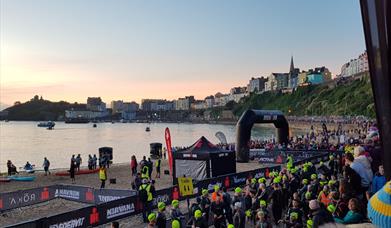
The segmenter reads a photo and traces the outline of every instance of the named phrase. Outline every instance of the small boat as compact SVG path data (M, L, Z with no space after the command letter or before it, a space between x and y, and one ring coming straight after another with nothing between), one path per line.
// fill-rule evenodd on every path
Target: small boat
M6 177L0 177L0 182L9 182L12 180L10 178Z
M42 122L38 123L38 125L36 126L41 127L45 127L49 129L50 128L52 129L55 125L55 123L51 121L47 121L49 122Z
M150 128L148 127L146 127L145 131L148 132L150 131Z
M86 169L82 169L79 171L75 171L75 175L90 174L99 172L99 169L92 170ZM70 174L69 169L68 171L64 171L55 173L56 176L69 176Z
M8 177L10 180L17 181L34 181L36 177L34 176L10 176Z

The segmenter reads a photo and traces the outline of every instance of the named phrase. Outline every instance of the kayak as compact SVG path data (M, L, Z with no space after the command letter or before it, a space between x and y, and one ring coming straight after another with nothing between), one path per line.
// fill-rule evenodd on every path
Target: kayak
M33 169L25 169L25 172L30 173L34 173L36 171Z
M92 170L86 169L82 169L79 171L75 171L75 175L90 174L99 172L99 169ZM55 173L56 176L70 176L70 174L69 169L68 171L64 171Z
M34 181L36 177L34 176L10 176L8 177L10 180L17 181Z
M0 182L9 182L12 180L10 178L6 177L0 177Z

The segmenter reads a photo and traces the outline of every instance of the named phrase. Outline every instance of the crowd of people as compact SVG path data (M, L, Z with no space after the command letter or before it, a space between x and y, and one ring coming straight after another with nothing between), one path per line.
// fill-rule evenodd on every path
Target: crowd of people
M328 160L316 165L309 162L299 166L293 166L293 159L288 159L286 166L279 172L272 172L265 176L257 179L249 177L246 185L242 188L237 187L233 190L233 194L223 187L215 186L213 193L202 188L202 195L195 200L190 207L188 220L186 221L187 227L208 227L212 224L215 228L233 227L237 228L252 227L266 228L275 226L286 227L317 227L328 223L355 224L369 221L366 216L366 204L370 197L385 185L386 181L382 165L372 167L373 159L364 147L357 145L353 150L342 154L330 153ZM178 200L173 200L170 212L166 212L166 207L165 203L159 203L157 211L151 213L149 208L144 218L148 218L148 227L166 227L167 219L171 221L173 227L183 227L184 213L179 209ZM142 178L142 184L147 184L146 180ZM153 192L148 196L152 200ZM377 169L374 176L372 169Z
M369 198L383 187L386 182L379 147L378 138L363 137L374 126L364 125L352 131L357 137L347 139L337 144L330 143L330 138L334 137L347 136L347 132L340 129L329 131L324 124L321 131L315 132L312 128L308 135L291 138L289 145L278 145L270 139L271 149L301 149L300 144L310 145L313 150L324 149L329 150L329 158L325 161L315 165L310 162L294 167L292 158L288 159L286 166L279 172L272 172L268 175L257 179L249 178L243 188L227 189L215 186L213 193L203 188L201 196L196 198L192 204L185 219L184 212L180 210L179 204L177 200L172 201L169 211L163 202L158 203L157 212L152 212L151 204L155 193L154 182L151 178L152 162L144 157L140 164L141 172L137 172L137 162L134 156L131 163L132 174L136 175L133 188L138 190L145 207L143 215L143 221L148 223L148 227L166 227L167 221L174 227L196 227L208 227L212 225L218 228L230 227L228 228L257 227L264 228L277 226L282 227L317 227L321 225L330 223L353 224L369 221L367 217L366 206Z

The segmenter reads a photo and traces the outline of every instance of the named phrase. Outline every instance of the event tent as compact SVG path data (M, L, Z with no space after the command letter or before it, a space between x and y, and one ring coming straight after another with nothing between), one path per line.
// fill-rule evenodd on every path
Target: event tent
M235 155L234 151L228 151L224 149L218 147L210 142L203 136L189 147L185 149L177 151L173 153L173 181L176 185L177 178L185 176L187 177L191 177L195 180L202 180L207 178L219 176L232 173L236 173L236 164Z

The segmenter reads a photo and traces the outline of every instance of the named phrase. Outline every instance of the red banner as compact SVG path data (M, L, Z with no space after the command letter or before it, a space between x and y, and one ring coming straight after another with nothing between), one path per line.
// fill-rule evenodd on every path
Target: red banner
M171 176L173 172L172 171L172 155L171 138L169 129L168 126L165 130L165 136L167 152L169 165L170 171Z

